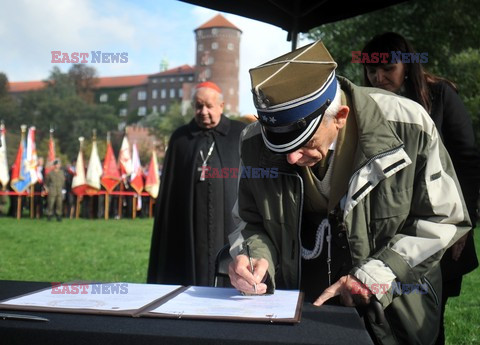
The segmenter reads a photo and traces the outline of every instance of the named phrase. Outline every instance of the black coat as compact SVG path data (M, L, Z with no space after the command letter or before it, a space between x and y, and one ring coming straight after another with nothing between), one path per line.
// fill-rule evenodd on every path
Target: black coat
M431 116L443 140L445 146L452 160L459 181L474 229L477 220L476 205L479 196L480 180L480 153L476 146L472 122L467 110L456 91L445 82L439 82L429 85L432 99L432 107ZM454 296L459 294L461 282L458 278L479 266L474 245L472 230L469 235L464 249L458 261L454 261L451 257L451 249L444 254L441 263L444 282L458 281L446 290L444 294Z
M198 285L195 276L194 209L194 186L198 166L196 162L199 155L199 143L202 137L202 130L193 119L189 124L178 128L172 135L164 162L158 199L155 208L155 215L148 271L147 282L152 283L191 285ZM239 168L239 142L240 134L246 124L231 120L222 115L219 125L214 129L213 133L219 158L223 167L234 168ZM232 178L224 178L224 199L217 203L217 207L223 207L225 232L229 233L235 230L231 211L236 200L238 179Z

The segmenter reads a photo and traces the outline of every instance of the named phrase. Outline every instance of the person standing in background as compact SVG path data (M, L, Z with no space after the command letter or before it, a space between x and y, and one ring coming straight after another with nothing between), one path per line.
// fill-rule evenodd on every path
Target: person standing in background
M444 144L452 160L468 210L469 215L474 229L477 221L477 201L479 196L480 180L480 154L476 146L472 122L467 110L459 96L455 85L450 81L426 72L420 62L410 62L406 63L399 61L394 64L390 59L388 63L364 64L364 82L366 86L378 87L409 98L421 104L427 111L434 122L440 134ZM460 296L463 275L473 271L478 265L472 230L448 249L441 260L441 264L443 284L441 330L436 344L444 344L443 316L448 297ZM410 54L416 54L412 44L400 34L392 32L386 32L371 39L362 50L362 54L385 53L399 52Z
M53 163L54 169L50 171L46 177L45 184L45 188L48 193L47 202L47 213L49 222L55 213L57 221L62 221L63 203L63 196L62 192L64 187L65 182L65 178L64 173L61 168L61 163L57 158Z
M147 282L152 283L213 286L216 253L228 242L227 236L235 228L231 212L237 195L237 178L210 178L206 176L209 168L216 169L229 168L239 169L239 136L246 124L227 118L223 113L224 104L221 90L214 82L202 82L195 87L193 98L193 105L195 116L189 124L180 127L172 134L164 162L158 198L157 198L149 264Z

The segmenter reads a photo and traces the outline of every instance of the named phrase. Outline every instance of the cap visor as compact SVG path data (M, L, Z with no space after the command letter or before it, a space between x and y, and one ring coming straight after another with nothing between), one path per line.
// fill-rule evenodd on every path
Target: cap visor
M266 127L262 125L262 135L264 142L268 149L276 153L289 153L295 151L303 146L311 139L313 135L316 131L323 117L323 114L313 119L308 123L306 128L300 129L285 133L276 133L271 131Z

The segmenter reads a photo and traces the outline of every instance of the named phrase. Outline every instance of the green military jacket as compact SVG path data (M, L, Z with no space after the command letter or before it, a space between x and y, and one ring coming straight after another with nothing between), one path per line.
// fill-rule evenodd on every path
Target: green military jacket
M62 190L64 186L65 182L65 178L64 174L62 170L56 171L57 170L52 170L47 174L45 182L45 186L47 187L49 195L62 195Z
M358 87L338 76L342 89L353 104L349 117L354 116L358 129L352 173L348 180L348 187L339 202L347 229L347 235L352 262L351 273L368 286L387 283L390 289L374 295L383 306L388 324L373 330L381 343L414 343L427 344L435 340L439 322L441 280L437 266L444 251L469 230L470 222L463 198L451 161L432 120L419 104L379 89ZM284 155L275 155L264 146L259 123L254 123L243 131L241 141L241 161L243 166L278 169L278 178L240 178L238 199L234 209L239 222L235 232L230 235L231 253L233 257L242 251L248 242L252 257L268 259L271 288L299 289L301 276L300 233L304 203L304 184L296 166L288 165ZM400 293L391 287L397 284L429 284L428 294Z

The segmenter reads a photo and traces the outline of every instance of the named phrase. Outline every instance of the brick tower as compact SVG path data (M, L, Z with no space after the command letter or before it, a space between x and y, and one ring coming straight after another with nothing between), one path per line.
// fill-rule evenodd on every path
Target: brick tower
M196 58L195 81L200 82L208 80L217 83L223 92L225 105L225 113L229 115L239 114L239 76L240 38L242 31L235 26L220 14L218 15L194 30L196 37Z

